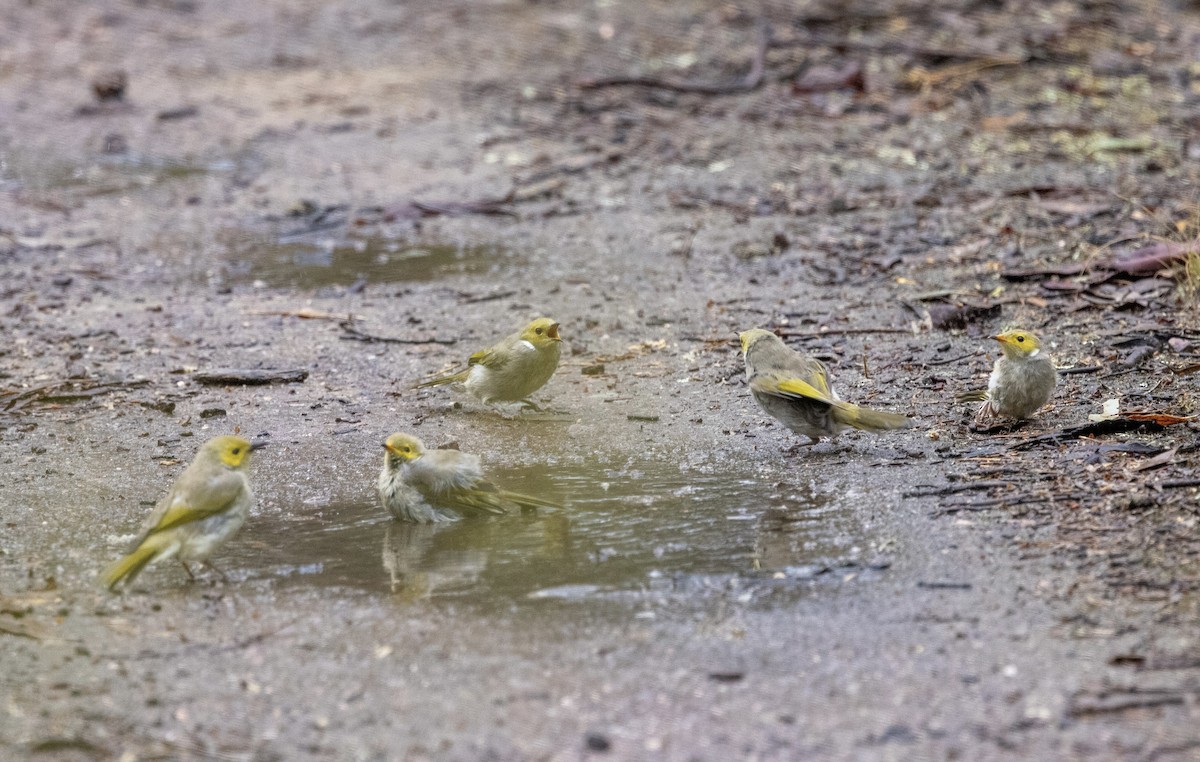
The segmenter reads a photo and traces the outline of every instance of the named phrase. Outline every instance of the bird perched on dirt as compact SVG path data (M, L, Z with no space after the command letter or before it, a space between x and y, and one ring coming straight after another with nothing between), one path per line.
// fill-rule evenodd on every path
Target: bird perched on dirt
M424 523L455 521L465 516L500 515L517 510L556 509L556 504L533 497L501 490L484 478L478 456L449 449L426 450L421 440L409 434L394 433L385 442L384 464L377 482L377 490L382 504L396 520Z
M909 427L912 421L905 416L872 410L841 400L830 383L826 367L818 360L789 348L772 332L762 329L752 329L739 334L750 388L754 398L763 410L796 433L808 436L814 445L820 437L833 437L847 428L878 431Z
M249 454L261 446L235 436L219 436L204 443L193 461L183 472L144 523L140 534L127 554L104 571L101 576L103 584L112 590L123 581L127 586L147 564L172 557L178 558L190 578L195 579L187 562L198 562L224 576L209 560L210 555L239 530L255 503L245 472Z
M559 334L559 323L549 318L540 317L492 346L471 355L466 369L454 374L437 378L418 384L417 389L452 383L462 384L466 391L487 405L496 402L519 402L528 407L539 408L527 398L546 384L556 369L560 358L561 338Z
M1019 420L1029 418L1048 401L1056 386L1057 373L1050 357L1043 351L1040 339L1032 332L1012 328L990 338L1001 343L1003 354L995 362L986 390L976 390L960 394L956 399L961 402L982 401L975 417L975 426L983 426L996 417L1010 418Z

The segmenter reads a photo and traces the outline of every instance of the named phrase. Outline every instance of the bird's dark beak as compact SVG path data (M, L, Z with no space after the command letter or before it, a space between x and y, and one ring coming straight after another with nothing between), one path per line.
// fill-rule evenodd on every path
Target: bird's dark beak
M270 443L266 442L261 441L257 442L252 442L250 445L250 449L252 452L266 447Z
M547 336L551 339L557 341L561 341L561 338L559 334L559 323L554 323L548 328L547 332Z

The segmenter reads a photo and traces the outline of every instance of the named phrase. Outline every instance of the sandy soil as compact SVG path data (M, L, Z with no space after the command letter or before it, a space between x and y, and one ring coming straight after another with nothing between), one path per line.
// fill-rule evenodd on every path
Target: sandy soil
M1195 239L1200 15L1190 3L767 4L498 2L100 2L0 6L0 387L0 682L0 755L6 758L435 759L1188 759L1200 754L1196 422L1197 402L1198 299L1179 256L1160 268L1123 272L1115 260L1152 242ZM152 568L123 596L100 590L96 577L206 437L235 430L271 443L251 467L259 511L216 559L231 580L190 583L175 565ZM391 523L372 501L381 441L400 428L480 454L500 482L562 500L564 511L427 532ZM916 417L908 431L844 437L808 450L751 402L733 334L757 324L829 362L844 397ZM503 416L447 391L411 388L539 313L559 318L570 351L539 399L559 413ZM953 394L983 383L996 350L986 336L1011 323L1041 332L1063 373L1054 402L1024 426L974 433ZM220 368L303 369L303 382L264 386L202 384L197 373ZM1079 430L1109 400L1156 418ZM102 101L92 87L125 76L123 97ZM666 86L601 81L629 75Z

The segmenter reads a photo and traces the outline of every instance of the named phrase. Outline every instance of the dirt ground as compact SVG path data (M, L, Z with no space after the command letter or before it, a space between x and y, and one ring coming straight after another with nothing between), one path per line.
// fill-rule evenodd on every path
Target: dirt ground
M1200 260L1185 245L1200 235L1200 7L1181 2L772 3L601 2L57 0L0 5L0 483L0 757L44 759L1120 759L1200 758L1200 455L1197 448ZM234 431L269 443L249 469L259 509L215 559L230 579L189 582L176 564L154 566L121 596L100 589L97 577L207 436ZM481 455L498 482L562 502L561 512L427 529L392 523L373 500L383 438L400 429ZM914 416L915 428L878 435L852 433L810 449L753 405L734 334L759 325L827 361L844 398ZM540 313L560 319L568 350L539 400L558 412L500 415L448 390L412 388ZM1029 423L977 432L953 395L984 383L996 350L988 336L1009 324L1039 331L1062 372L1054 401ZM204 373L227 368L303 372L304 380L262 386L204 382Z

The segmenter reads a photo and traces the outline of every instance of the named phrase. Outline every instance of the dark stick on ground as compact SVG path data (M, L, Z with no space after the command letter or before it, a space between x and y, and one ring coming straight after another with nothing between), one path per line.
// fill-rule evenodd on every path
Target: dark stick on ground
M748 72L741 80L728 83L675 82L654 77L632 76L620 76L580 81L576 86L583 90L592 90L612 87L631 86L662 89L682 93L693 93L707 95L721 95L747 93L758 89L764 80L766 55L771 43L770 26L761 18L757 25L757 47Z
M1042 435L1010 445L1009 450L1021 450L1030 449L1040 444L1049 443L1058 443L1064 440L1077 439L1082 437L1124 433L1135 431L1157 432L1163 430L1164 426L1156 421L1133 418L1116 418L1107 420L1093 422L1060 430L1049 434Z
M309 376L308 371L300 369L274 370L265 369L216 369L208 371L198 371L191 377L199 383L210 385L262 385L282 383L297 383L302 382Z
M419 339L410 339L395 337L385 337L368 334L360 330L352 323L348 321L344 321L339 324L343 331L342 339L360 341L368 343L389 343L415 345L434 344L451 345L457 343L457 339L452 338L444 339L433 338Z
M919 489L903 493L901 497L908 498L941 496L960 493L967 491L984 490L996 488L1012 488L1012 482L996 480L981 480L925 490Z

